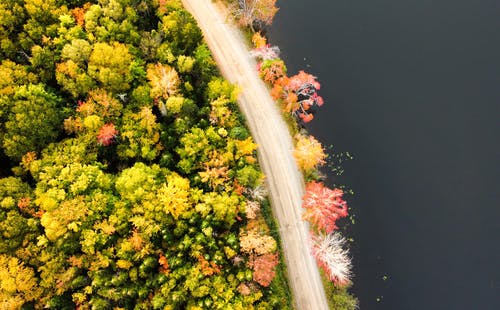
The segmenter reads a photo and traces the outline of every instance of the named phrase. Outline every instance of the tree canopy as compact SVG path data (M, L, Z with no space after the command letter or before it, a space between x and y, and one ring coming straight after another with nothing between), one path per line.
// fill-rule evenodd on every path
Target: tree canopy
M0 4L0 156L5 163L0 170L0 308L106 309L285 309L292 306L280 263L278 241L264 219L261 209L263 177L256 158L257 146L251 138L236 104L237 89L219 76L213 59L194 20L178 0L144 1L120 0L69 1L43 0L6 0Z

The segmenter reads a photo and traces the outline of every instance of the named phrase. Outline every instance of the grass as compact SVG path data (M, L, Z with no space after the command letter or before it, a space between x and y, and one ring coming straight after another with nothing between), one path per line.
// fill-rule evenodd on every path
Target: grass
M276 269L276 275L272 282L270 286L270 291L274 293L280 299L282 303L278 304L278 309L293 309L293 297L290 291L288 283L287 273L287 269L282 249L281 239L279 235L279 228L274 215L272 209L268 200L265 200L261 205L261 211L264 218L270 230L270 234L277 241L278 247L280 263Z

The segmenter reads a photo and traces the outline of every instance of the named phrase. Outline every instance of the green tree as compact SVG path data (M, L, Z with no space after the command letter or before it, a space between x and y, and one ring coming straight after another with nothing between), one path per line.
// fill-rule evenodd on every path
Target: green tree
M30 186L19 179L20 178L9 177L0 179L0 232L1 236L0 241L0 253L9 254L14 254L17 249L30 240L35 235L38 230L36 219L30 217L34 211L31 200L32 196Z
M92 45L87 41L83 39L75 39L68 43L64 46L61 53L61 58L64 60L70 60L72 61L81 67L85 67L89 60L92 50Z
M11 95L15 93L16 87L25 84L36 83L37 79L36 75L29 72L27 67L15 63L9 60L4 60L0 65L0 95ZM5 110L2 108L3 112Z
M183 9L169 11L169 14L161 18L160 29L164 34L164 39L168 42L170 47L175 55L191 55L196 49L202 38L202 34L194 19L188 12Z
M197 210L201 211L204 216L206 216L210 213L213 212L215 220L220 221L225 223L225 228L229 228L236 222L236 218L239 211L239 207L242 203L239 196L235 194L230 195L224 192L219 194L214 192L210 192L203 195L202 200L202 204L197 206Z
M24 32L21 34L20 39L21 46L26 50L31 50L32 46L37 45L41 45L49 39L57 37L57 32L59 25L59 16L68 13L67 7L58 5L57 0L26 0L24 5L28 18L24 24Z
M28 85L18 87L12 99L12 107L5 124L5 134L2 140L2 145L6 155L15 160L19 161L23 155L30 151L39 152L49 143L55 140L62 128L62 114L60 100L57 96L45 90L44 85Z
M196 86L201 89L205 89L207 83L212 79L216 72L218 72L216 63L215 62L208 47L205 43L200 43L197 47L193 53L193 57L195 58L195 62L193 72L197 79Z
M69 138L57 143L53 143L43 150L42 153L41 158L37 160L27 160L27 156L23 158L22 164L26 170L30 172L35 181L40 185L40 181L47 182L51 179L56 179L62 169L68 165L77 163L84 164L89 164L96 163L97 159L97 149L96 144L81 138ZM42 192L47 189L45 187Z
M143 163L138 162L133 167L123 170L119 177L116 180L115 187L121 197L134 203L148 198L151 193L155 191L161 182L162 172L158 165L148 166Z
M148 107L143 107L139 113L126 113L123 118L123 124L120 129L120 142L117 149L118 156L125 159L135 158L137 159L141 158L150 161L154 160L160 153L163 148L160 142L160 124L156 122L156 117Z
M86 94L90 90L95 87L95 82L87 73L86 68L80 66L72 60L68 60L63 62L56 65L56 70L55 74L57 82L62 88L70 93L74 98L78 98Z
M205 130L198 128L193 128L187 133L180 138L180 145L176 149L176 151L180 157L180 161L177 163L180 170L186 173L190 173L197 169L201 169L203 167L203 163L208 161L210 153L217 147L221 147L225 145L225 139L216 131L214 127L210 126Z
M128 0L101 0L98 4L92 5L85 14L85 29L89 35L90 41L105 42L110 42L115 41L125 43L138 44L141 38L135 25L139 20L135 9L130 5L132 1Z
M23 6L25 2L22 0L5 0L0 3L0 61L9 58L17 61L20 55L18 55L19 45L17 37L25 21L26 13Z

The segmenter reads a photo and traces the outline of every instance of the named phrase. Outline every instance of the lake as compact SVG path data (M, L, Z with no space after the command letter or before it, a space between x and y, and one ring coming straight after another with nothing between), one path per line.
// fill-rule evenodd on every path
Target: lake
M345 165L346 172L341 178L331 177L330 182L340 182L348 185L357 193L348 199L357 223L348 228L349 237L354 239L351 248L355 266L355 284L352 291L360 300L361 309L500 309L500 138L500 0L288 0L278 2L280 9L269 32L271 43L278 45L291 75L302 69L316 75L322 86L320 93L326 102L308 127L309 131L326 145L332 144L337 152L350 152L356 157Z

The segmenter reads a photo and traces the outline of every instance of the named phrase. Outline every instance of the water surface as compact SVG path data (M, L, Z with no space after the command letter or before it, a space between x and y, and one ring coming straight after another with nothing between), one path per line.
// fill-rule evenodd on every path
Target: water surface
M277 3L281 7L270 33L272 42L280 46L291 74L302 68L318 76L326 103L308 129L326 144L333 144L338 151L350 151L356 158L345 166L346 172L340 181L350 185L357 193L349 201L357 220L350 233L355 241L352 246L356 277L353 292L359 297L362 309L500 309L500 170L498 162L500 157L500 2L496 0L288 0Z

